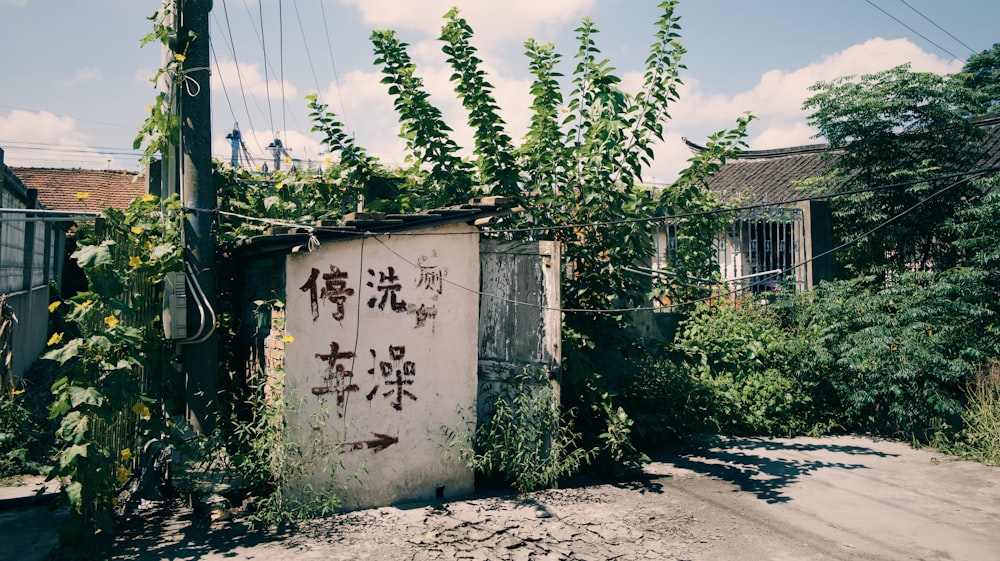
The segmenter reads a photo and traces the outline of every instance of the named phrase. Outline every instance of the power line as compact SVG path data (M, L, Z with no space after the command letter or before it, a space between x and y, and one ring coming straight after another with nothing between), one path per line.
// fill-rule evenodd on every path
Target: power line
M247 103L247 95L244 86L244 82L240 65L238 61L236 53L235 40L232 33L231 23L226 2L227 1L223 0L223 5L226 24L226 29L228 30L229 44L237 74L238 82L244 106L247 116L247 120L252 131L255 127ZM254 134L254 140L257 144L259 151L263 151L263 149ZM263 112L258 105L258 111ZM254 100L256 104L256 98Z
M314 82L320 102L322 103L321 90L316 73L311 54L311 50L306 39L306 35L298 7L297 0L293 0L293 7L294 7L300 31L300 36L302 37L306 55Z
M943 47L922 34L903 22L887 11L877 5L871 0L864 0L869 4L910 31L947 54L965 64L966 60L952 53Z
M775 274L786 275L816 260L840 251L861 241L902 218L924 204L949 190L969 181L1000 172L1000 167L992 167L920 180L877 186L834 194L798 199L794 201L819 200L881 190L937 180L958 178L958 180L930 194L904 210L878 224L867 231L833 248L788 267L776 270ZM743 287L685 302L667 305L604 309L554 308L533 303L519 301L491 294L444 279L446 283L467 291L514 305L520 305L564 313L584 313L602 315L611 315L637 311L676 310L703 302L736 295L751 289ZM628 222L641 222L658 221L711 214L736 212L746 209L764 206L785 206L793 200L765 204L648 218L621 221L613 223L603 222L598 223L567 225L563 228L595 227ZM419 264L413 262L397 252L379 237L386 236L418 236L455 235L455 233L426 233L350 231L364 239L373 238L408 265L419 268ZM314 238L315 226L300 225L287 221L254 217L218 210L219 215L234 217L268 224L303 228L310 232L310 246L315 245ZM525 229L493 230L489 233L499 234L521 232ZM480 231L476 230L468 234L481 235ZM198 212L198 209L184 209L189 212Z
M970 51L970 53L975 54L976 52L974 49L943 28L933 20L915 8L905 0L899 0L906 6L943 32L951 38Z
M266 43L264 39L264 21L262 5L262 1L258 0L261 27L259 37L263 53L265 90L267 99L267 103L269 115L269 124L272 131L274 131L274 123L269 91L268 62L266 47Z
M341 107L341 116L346 128L351 129L347 124L348 120L346 114L346 107L344 103L334 54L328 22L323 0L319 0L320 7L326 36L328 49L333 70L334 78Z

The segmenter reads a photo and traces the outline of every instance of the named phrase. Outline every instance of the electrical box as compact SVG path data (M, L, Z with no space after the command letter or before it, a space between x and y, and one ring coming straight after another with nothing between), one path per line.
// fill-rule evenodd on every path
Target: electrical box
M163 309L162 316L165 338L169 340L183 339L187 338L187 299L185 273L178 271L166 273L164 278Z

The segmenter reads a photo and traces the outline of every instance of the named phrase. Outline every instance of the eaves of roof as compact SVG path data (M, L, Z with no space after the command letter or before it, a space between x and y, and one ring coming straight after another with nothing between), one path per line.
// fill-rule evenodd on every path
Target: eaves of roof
M708 189L727 201L750 200L757 202L780 202L831 194L836 191L837 185L829 186L823 189L804 187L800 182L826 174L833 170L836 154L826 143L764 150L750 150L742 151L722 165L715 175L708 179ZM991 115L972 119L972 123L987 132L983 147L987 157L979 164L978 168L990 168L1000 166L1000 115ZM696 153L704 151L704 147L684 139L689 149Z

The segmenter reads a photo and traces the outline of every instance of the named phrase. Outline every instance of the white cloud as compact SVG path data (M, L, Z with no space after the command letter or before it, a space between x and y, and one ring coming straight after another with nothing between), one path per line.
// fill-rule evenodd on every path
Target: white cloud
M224 83L231 95L237 96L248 95L263 99L280 100L283 95L285 99L298 99L300 95L297 88L287 80L283 82L275 80L265 81L260 64L256 63L242 63L238 66L231 60L220 60L215 72L213 72L211 86L213 90L221 93Z
M365 24L379 28L420 31L437 37L444 22L443 16L454 6L458 7L462 17L466 19L475 31L476 44L488 47L508 39L522 40L531 35L536 31L580 19L593 5L595 0L506 0L502 2L488 2L479 0L349 0L344 0L345 4L355 7L361 14Z
M696 77L688 77L682 90L680 106L683 110L675 111L673 126L686 126L710 123L721 124L732 121L746 110L761 118L757 125L771 126L773 121L805 120L806 116L801 109L803 103L812 93L808 88L819 81L828 81L841 76L866 74L881 71L909 62L915 72L955 73L961 69L961 63L945 61L924 51L906 39L890 40L876 38L834 54L825 56L821 60L790 72L771 70L764 73L753 88L730 96L726 96L703 91Z
M91 169L107 167L118 169L126 167L118 157L107 155L87 146L90 141L89 137L78 130L76 121L69 117L56 115L48 111L32 112L20 110L14 110L5 115L0 113L0 146L5 152L5 163L10 166L31 167L79 167Z
M751 147L759 149L790 147L810 144L823 143L822 139L816 139L817 130L809 126L805 122L799 121L787 125L770 127L759 133L751 136L748 143Z
M97 68L87 67L78 70L75 75L70 78L63 80L57 82L57 85L63 88L67 88L95 80L100 78L100 72Z
M706 91L698 80L696 71L684 76L684 84L680 89L681 100L670 109L671 119L667 126L670 132L657 150L657 160L652 167L651 174L669 181L676 177L691 153L680 139L684 134L697 144L703 144L707 136L713 132L732 127L741 114L748 110L758 118L750 124L748 140L750 149L782 148L823 142L815 137L816 131L806 124L808 114L802 110L802 103L813 94L808 88L819 81L828 81L843 76L870 74L908 63L913 71L951 74L961 70L961 62L947 61L925 51L906 39L891 40L876 38L823 57L817 61L792 71L769 70L749 89L730 95Z
M821 143L822 139L815 139L816 131L807 125L808 114L801 109L804 101L814 93L808 89L818 81L829 81L842 76L871 74L910 62L912 71L951 74L961 70L961 62L947 61L926 52L906 39L889 40L876 38L823 57L815 62L791 71L771 70L764 72L753 88L730 95L706 91L698 80L696 70L684 76L685 83L680 89L680 101L670 109L671 119L667 125L670 132L657 150L657 159L650 172L669 181L676 177L690 153L680 139L682 135L701 145L712 132L732 127L739 116L748 110L758 118L750 124L748 140L750 149L768 149ZM636 76L630 76L630 84L638 83Z

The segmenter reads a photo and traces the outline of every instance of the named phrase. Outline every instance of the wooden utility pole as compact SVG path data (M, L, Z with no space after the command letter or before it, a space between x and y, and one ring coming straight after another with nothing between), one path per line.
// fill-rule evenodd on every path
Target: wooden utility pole
M184 56L182 74L178 86L180 99L181 197L184 208L184 229L185 261L189 275L189 293L194 293L195 299L190 300L188 326L200 326L195 333L188 332L192 340L185 343L183 360L186 376L187 419L195 431L206 435L213 429L218 408L218 340L215 335L216 285L216 272L214 228L218 203L212 177L211 143L210 65L209 19L212 0L178 0L180 10L180 28L178 32L178 48Z

